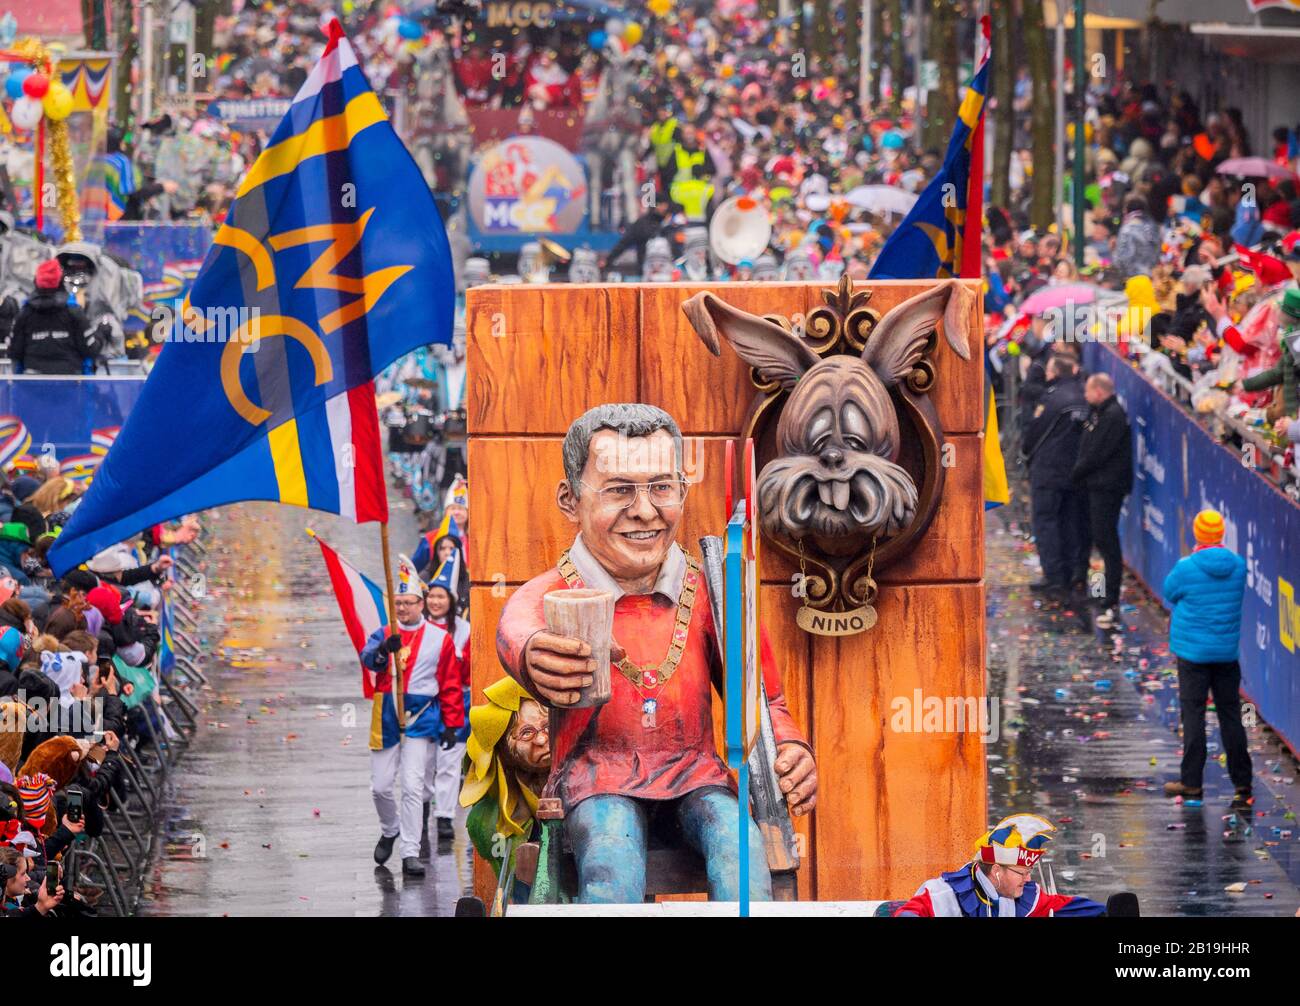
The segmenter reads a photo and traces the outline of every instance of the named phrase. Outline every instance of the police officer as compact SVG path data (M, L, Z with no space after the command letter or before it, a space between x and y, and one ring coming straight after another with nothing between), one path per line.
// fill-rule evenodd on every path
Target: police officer
M674 112L670 97L660 95L660 100L655 109L655 120L649 128L648 139L650 147L654 154L662 190L667 193L670 187L676 170L675 159L676 136L680 123Z
M671 201L680 208L689 223L702 224L707 222L708 208L715 191L712 179L716 172L716 167L709 152L704 147L697 128L692 125L685 125L681 131L681 138L674 148L675 173L669 191Z
M1025 432L1024 450L1028 459L1032 509L1032 525L1044 578L1030 586L1036 591L1065 595L1073 585L1084 583L1090 542L1086 530L1088 518L1085 495L1074 486L1072 477L1083 428L1089 410L1078 375L1078 365L1073 357L1057 353L1046 362L1046 385Z
M1076 484L1087 493L1091 540L1101 554L1105 565L1105 589L1096 623L1101 628L1112 628L1115 623L1119 602L1123 563L1118 524L1123 501L1133 485L1133 458L1130 427L1124 410L1115 396L1115 387L1112 378L1103 372L1088 377L1084 393L1090 408L1072 475Z

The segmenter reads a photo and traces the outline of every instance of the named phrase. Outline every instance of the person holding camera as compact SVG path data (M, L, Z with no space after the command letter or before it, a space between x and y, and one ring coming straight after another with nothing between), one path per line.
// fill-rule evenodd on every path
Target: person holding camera
M29 918L46 917L61 904L64 894L63 886L57 886L53 894L48 893L44 879L34 896L29 890L28 860L17 850L11 847L0 847L0 880L3 884L3 913L5 917Z

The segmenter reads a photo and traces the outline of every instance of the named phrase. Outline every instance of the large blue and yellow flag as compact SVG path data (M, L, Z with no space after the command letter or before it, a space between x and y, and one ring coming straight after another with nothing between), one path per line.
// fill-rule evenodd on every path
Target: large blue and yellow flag
M975 74L963 98L942 168L925 188L913 208L885 242L869 275L873 279L977 278L981 276L984 116L991 55L990 18L986 14L980 21ZM1009 502L1009 491L992 393L986 382L986 423L983 448L985 509Z
M388 519L373 377L393 360L423 344L451 342L455 293L448 240L427 184L388 121L337 21L332 21L328 46L263 152L248 173L175 325L155 324L169 338L136 404L80 505L48 556L59 575L98 551L159 521L217 505L252 499L277 501L345 515L358 521Z
M977 70L964 96L941 169L922 192L914 206L884 244L870 272L869 279L907 279L977 277L980 269L979 245L982 219L983 131L984 109L989 77L989 23L987 14L981 19L980 32L981 50L977 57Z

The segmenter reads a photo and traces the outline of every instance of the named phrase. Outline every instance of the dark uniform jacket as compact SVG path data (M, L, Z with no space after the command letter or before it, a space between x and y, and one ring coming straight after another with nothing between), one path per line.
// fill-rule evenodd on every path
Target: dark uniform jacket
M85 361L96 356L97 344L95 337L88 335L89 324L81 309L69 305L66 292L58 291L37 291L21 310L14 324L8 352L11 359L27 371L55 375L79 375L83 373Z
M1042 396L1032 413L1024 437L1024 451L1029 460L1029 474L1033 488L1069 489L1073 487L1072 473L1078 453L1083 424L1089 413L1081 382L1075 377L1057 377L1047 382Z
M1084 425L1077 459L1073 469L1073 480L1091 492L1124 495L1131 491L1133 482L1133 458L1130 428L1124 411L1115 396L1111 395L1100 405L1092 408Z

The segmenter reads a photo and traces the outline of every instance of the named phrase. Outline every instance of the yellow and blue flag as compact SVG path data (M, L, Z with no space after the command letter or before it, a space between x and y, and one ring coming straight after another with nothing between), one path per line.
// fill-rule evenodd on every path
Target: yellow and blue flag
M984 430L983 459L983 489L985 510L1009 503L1010 497L1005 462L1000 443L1000 437L995 400L992 387L986 373L985 387L986 415L986 425Z
M973 278L980 274L980 241L982 226L983 144L984 111L990 71L989 19L986 14L981 20L976 72L963 98L942 167L919 196L912 209L885 242L869 274L869 279L914 279L962 277Z
M981 17L975 75L964 95L942 167L922 193L913 208L886 241L870 273L870 279L980 278L982 261L984 115L990 68L991 39L989 15ZM985 509L1009 502L1009 490L999 438L996 411L991 390L986 379L986 422L983 447Z
M175 641L173 635L173 622L170 604L164 599L161 605L159 620L160 640L158 648L159 669L165 675L169 674L174 669L176 661Z
M325 51L244 180L174 326L155 325L168 339L135 407L100 465L90 489L48 556L58 575L104 548L160 521L221 504L253 499L277 501L344 515L357 521L388 519L373 377L392 361L424 344L451 343L455 290L448 239L428 187L372 90L336 19Z

